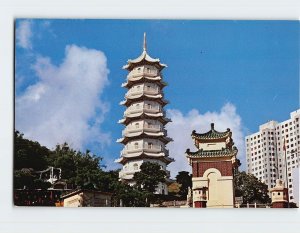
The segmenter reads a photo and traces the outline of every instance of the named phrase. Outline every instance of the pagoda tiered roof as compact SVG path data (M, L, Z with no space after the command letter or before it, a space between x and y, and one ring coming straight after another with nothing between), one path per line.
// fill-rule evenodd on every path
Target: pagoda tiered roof
M201 149L195 152L191 152L190 149L187 149L186 152L188 158L201 158L218 157L223 157L234 156L237 154L238 150L235 146L231 148L233 149L225 148L221 149L223 150L205 150Z
M126 65L123 66L123 69L131 70L135 67L141 64L147 64L147 63L155 66L160 70L168 66L165 64L160 63L160 59L157 58L155 59L151 57L147 54L146 50L144 50L140 56L135 59L130 59L128 60Z
M171 121L172 120L166 117L165 117L163 113L157 113L153 114L149 113L142 112L135 114L132 116L124 116L124 118L118 121L118 123L127 125L129 123L134 120L139 119L140 119L146 116L149 119L155 119L159 121L164 125Z
M196 131L194 130L192 131L192 135L191 135L193 139L207 140L222 139L226 140L229 137L231 137L232 133L229 128L224 132L219 132L214 129L214 123L211 123L211 130L207 132L202 134L196 133Z
M148 54L146 50L146 35L144 32L144 40L143 47L143 51L141 55L135 59L130 59L128 60L126 65L123 66L123 69L131 70L135 67L142 64L148 64L156 66L159 70L161 70L166 67L168 66L165 64L160 63L160 59L156 58L153 58L149 55Z
M147 138L159 138L159 140L166 144L174 140L169 137L165 136L165 132L151 133L143 131L140 132L135 133L131 133L130 135L131 136L127 135L117 140L117 142L125 144L129 142L131 140L135 138L140 138L144 136L147 136Z
M134 159L147 159L151 158L154 159L159 160L167 164L168 164L175 161L174 159L167 156L163 154L164 155L157 156L157 154L153 154L144 152L139 152L141 153L137 154L134 156L127 157L123 155L123 156L115 160L115 162L120 163L124 165L127 162Z
M146 81L149 82L155 82L157 84L161 86L161 88L162 88L168 85L166 82L164 82L161 76L152 77L148 77L145 75L141 74L139 77L135 77L134 80L130 79L129 79L124 83L122 83L121 87L124 87L129 88L133 86L135 84L139 82L142 83ZM157 82L158 81L160 82Z

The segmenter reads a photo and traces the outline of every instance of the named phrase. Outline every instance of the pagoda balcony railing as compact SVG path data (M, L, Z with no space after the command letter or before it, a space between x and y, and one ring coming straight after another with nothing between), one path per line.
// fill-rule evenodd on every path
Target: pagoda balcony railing
M124 116L127 116L131 114L138 113L143 113L141 112L150 113L161 113L159 112L165 113L165 111L161 111L161 109L159 108L148 108L145 107L141 108L129 108L124 112Z
M132 175L135 173L140 171L140 169L136 169L138 170L121 170L119 173L119 178L121 178L125 176Z
M119 173L119 178L121 178L125 176L132 175L133 175L137 172L138 172L142 171L139 169L133 170L135 169L128 169L128 167L126 171L124 168L123 166L123 168ZM170 177L170 171L165 170L167 178L168 177Z
M159 75L159 72L154 70L141 69L139 70L134 70L130 72L127 76L128 79L137 77L144 76L155 77Z
M145 88L141 90L135 90L129 91L126 93L126 97L133 97L138 95L145 94L154 95L161 94L161 92L157 90L152 89L152 91L150 88L150 90L146 88Z
M121 151L121 156L126 155L130 157L130 154L139 153L139 152L158 153L165 153L165 156L168 156L170 151L164 148L160 148L160 146L155 146L155 145L150 148L145 146L145 147L141 148L143 147L137 148L133 147L125 148Z
M167 131L166 130L161 128L160 126L156 126L148 127L144 125L143 127L137 128L135 126L131 127L128 127L122 131L122 136L125 136L131 133L135 133L144 131L145 132L154 133L163 132L166 136Z

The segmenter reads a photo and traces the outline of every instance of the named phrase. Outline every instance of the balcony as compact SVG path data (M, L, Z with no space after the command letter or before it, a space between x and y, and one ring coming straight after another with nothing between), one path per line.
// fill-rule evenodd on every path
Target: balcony
M131 135L129 134L143 132L153 133L157 133L162 132L166 135L167 131L164 129L162 129L160 125L153 125L150 127L147 126L149 125L144 124L142 127L136 128L136 126L130 126L132 127L127 126L122 132L122 136Z
M140 90L137 90L131 89L131 91L128 91L125 96L128 98L134 98L135 96L139 96L144 94L149 95L157 95L162 93L157 89L154 89L144 88Z
M140 169L134 170L128 170L130 169L124 170L124 167L119 173L119 178L123 178L127 177L128 178L132 178L134 174L134 173L142 171ZM165 170L167 178L168 177L170 177L171 173L170 175L170 171Z
M147 70L147 68L142 68L139 70L134 70L130 72L127 76L128 81L129 79L133 79L137 77L144 76L151 77L155 77L159 75L159 72L154 70Z
M149 113L151 114L162 113L161 110L161 108L147 108L145 104L143 107L137 108L128 108L124 113L124 117L128 116L132 114L143 113Z
M121 156L130 157L135 157L135 155L133 154L145 152L148 153L164 153L166 157L167 156L169 155L169 151L166 149L160 147L160 146L155 145L151 147L153 148L146 147L146 146L138 148L133 147L125 148L121 151Z

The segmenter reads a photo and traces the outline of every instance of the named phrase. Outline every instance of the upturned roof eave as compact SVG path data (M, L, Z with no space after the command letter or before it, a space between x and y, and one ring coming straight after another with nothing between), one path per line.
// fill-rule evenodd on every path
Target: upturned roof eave
M128 63L122 67L123 69L130 70L134 67L141 63L145 61L151 63L153 63L153 65L158 65L160 68L160 70L168 66L166 64L160 63L160 59L157 58L155 59L148 55L146 51L144 50L140 56L134 59L130 59L126 62Z

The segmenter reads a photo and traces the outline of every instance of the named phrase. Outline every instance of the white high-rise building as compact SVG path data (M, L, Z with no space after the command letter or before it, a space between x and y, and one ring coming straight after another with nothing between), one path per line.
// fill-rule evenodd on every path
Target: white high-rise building
M247 162L247 172L257 177L258 179L267 184L269 189L274 187L276 183L276 179L282 179L286 184L289 190L289 202L295 202L299 207L299 164L300 138L299 128L300 108L290 114L290 119L282 122L270 121L260 126L259 131L246 137L245 139Z

